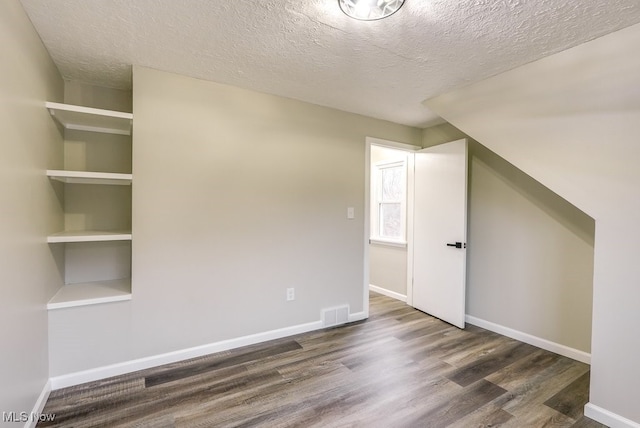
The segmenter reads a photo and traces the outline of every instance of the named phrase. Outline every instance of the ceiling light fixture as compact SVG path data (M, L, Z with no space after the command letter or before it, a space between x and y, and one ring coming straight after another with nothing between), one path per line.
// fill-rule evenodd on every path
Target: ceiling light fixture
M355 19L368 21L377 20L388 17L398 11L406 0L337 0L342 11L347 15Z

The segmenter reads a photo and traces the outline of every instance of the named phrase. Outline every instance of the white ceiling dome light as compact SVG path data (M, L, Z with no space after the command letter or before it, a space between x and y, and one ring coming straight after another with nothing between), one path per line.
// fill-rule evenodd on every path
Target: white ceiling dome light
M376 20L388 17L398 11L404 3L405 0L338 0L341 10L347 15L355 19L362 20Z

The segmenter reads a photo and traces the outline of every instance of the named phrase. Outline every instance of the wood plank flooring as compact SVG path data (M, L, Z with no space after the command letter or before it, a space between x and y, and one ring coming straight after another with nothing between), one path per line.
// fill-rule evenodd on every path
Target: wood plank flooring
M57 415L53 423L39 423L38 427L400 427L458 428L479 427L566 427L595 428L604 426L583 416L583 406L588 401L589 366L470 325L463 331L387 297L371 293L370 319L365 321L220 353L56 391L51 394L43 412Z

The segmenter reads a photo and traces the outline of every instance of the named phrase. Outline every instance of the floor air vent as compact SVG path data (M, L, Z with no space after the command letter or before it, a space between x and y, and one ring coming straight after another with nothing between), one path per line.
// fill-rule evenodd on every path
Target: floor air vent
M322 317L323 327L329 327L344 324L348 322L349 314L349 306L347 305L337 307L325 309L322 310Z

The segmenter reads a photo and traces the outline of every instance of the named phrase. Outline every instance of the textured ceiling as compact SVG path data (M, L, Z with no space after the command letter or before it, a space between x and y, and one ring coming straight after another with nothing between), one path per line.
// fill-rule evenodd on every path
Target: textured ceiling
M640 0L407 0L399 12L384 20L368 22L356 21L345 16L334 0L20 0L64 78L124 89L131 86L131 65L135 64L279 95L409 125L424 127L440 120L421 103L426 99L477 81L625 27L640 22Z

